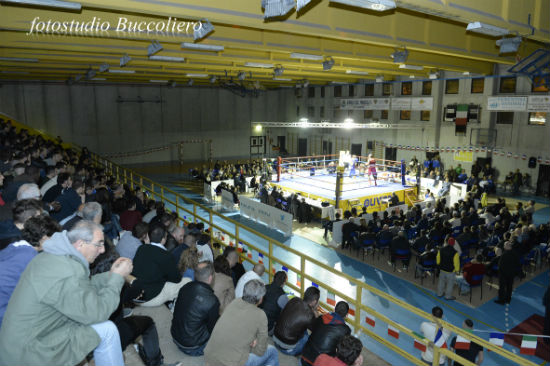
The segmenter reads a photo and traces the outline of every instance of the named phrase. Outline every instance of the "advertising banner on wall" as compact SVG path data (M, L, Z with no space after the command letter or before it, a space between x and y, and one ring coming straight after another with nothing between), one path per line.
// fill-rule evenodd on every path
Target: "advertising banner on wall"
M418 110L433 110L433 97L423 97L421 98L411 98L411 110L417 111Z
M226 209L230 210L234 208L233 194L225 189L222 189L221 192L222 202L222 206Z
M411 98L392 98L391 101L391 110L411 110Z
M292 224L293 216L290 214L276 208L240 195L239 197L241 214L264 224L268 226L273 227L283 232L286 236L290 236L292 233Z
M525 111L527 106L527 97L488 97L487 108L490 111Z
M340 109L347 110L385 110L390 109L390 98L354 98L352 99L340 99Z
M472 163L473 161L473 152L467 151L456 151L454 154L454 159L455 161Z
M550 96L548 95L543 95L539 96L529 96L528 99L527 106L527 110L531 112L546 112L550 111Z

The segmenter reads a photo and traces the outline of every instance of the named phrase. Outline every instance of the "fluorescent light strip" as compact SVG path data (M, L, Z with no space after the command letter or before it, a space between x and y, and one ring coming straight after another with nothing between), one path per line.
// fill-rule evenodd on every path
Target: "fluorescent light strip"
M292 81L292 79L290 78L284 78L274 77L273 80L278 81Z
M149 60L158 61L179 62L184 62L185 60L185 58L181 57L165 56L153 55L154 56L149 56Z
M243 65L246 67L266 68L273 68L274 66L273 64L265 63L249 62L247 62Z
M346 69L346 74L361 75L368 75L368 72L363 71L347 70Z
M194 73L187 73L186 76L188 77L190 77L205 78L210 76L208 74Z
M324 56L320 55L307 54L303 53L298 53L292 52L294 53L291 53L290 57L296 59L303 59L314 60L319 61L324 60Z
M79 3L70 2L54 0L1 0L0 3L4 4L25 5L30 5L44 7L73 10L77 11L81 11L81 4Z
M113 69L109 69L108 72L111 73L129 74L131 74L135 73L135 70L125 70Z
M507 29L479 22L472 22L467 25L466 31L469 31L487 35L495 37L507 35L511 32Z
M148 80L152 83L166 83L169 81L167 80L156 80L152 79L154 80Z
M396 3L392 0L330 0L330 2L333 2L355 7L359 7L376 11L383 11L396 8Z
M40 60L33 58L25 58L7 57L0 57L0 61L5 61L24 62L37 62Z
M410 65L404 64L400 64L399 68L401 69L416 70L422 70L425 68L422 66Z
M187 42L183 42L181 45L182 48L186 48L191 49L209 51L222 51L224 50L224 46L220 45L216 45L198 44Z

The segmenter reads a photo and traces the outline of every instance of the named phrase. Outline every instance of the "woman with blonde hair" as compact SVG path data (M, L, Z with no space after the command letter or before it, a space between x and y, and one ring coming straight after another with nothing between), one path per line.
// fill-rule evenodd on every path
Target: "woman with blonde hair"
M180 257L179 263L178 264L178 268L183 277L191 278L191 280L194 280L194 272L198 264L199 260L199 255L198 251L196 247L191 247L183 252Z

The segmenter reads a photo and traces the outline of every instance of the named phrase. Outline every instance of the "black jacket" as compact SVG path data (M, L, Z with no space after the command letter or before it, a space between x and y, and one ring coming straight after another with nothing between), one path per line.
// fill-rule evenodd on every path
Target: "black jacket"
M172 254L165 250L151 244L146 244L139 247L135 255L133 262L133 270L132 274L137 278L134 282L134 286L138 286L144 290L143 300L146 301L150 300L157 296L161 291L166 282L172 282L176 283L180 282L182 278L177 267L177 263Z
M499 275L509 278L513 278L521 273L522 270L519 256L517 252L513 250L504 250L502 255L500 256L499 265Z
M295 297L289 301L280 314L275 326L274 335L282 342L288 345L294 345L302 338L307 328L312 329L313 321L315 317L313 310L302 299Z
M266 293L264 297L262 302L259 307L262 308L266 315L268 320L268 330L270 330L274 327L275 323L279 316L282 309L278 306L278 300L281 296L285 294L283 289L279 286L272 283L266 286Z
M346 324L344 320L337 313L329 313L315 319L312 332L306 344L302 353L302 364L313 364L318 355L322 353L332 356L335 356L337 343L345 336L351 334L351 330Z
M193 281L188 283L180 289L174 311L171 329L171 335L179 344L185 347L193 347L200 346L206 343L209 339L213 329L219 317L219 308L220 304L212 289L208 284L197 281Z

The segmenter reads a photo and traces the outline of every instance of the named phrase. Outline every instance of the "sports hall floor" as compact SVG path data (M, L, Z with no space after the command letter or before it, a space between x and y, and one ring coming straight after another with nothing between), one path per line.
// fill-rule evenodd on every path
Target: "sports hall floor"
M307 225L295 224L293 237L286 238L279 232L228 211L226 215L260 232L351 276L361 280L396 297L428 312L437 305L444 309L444 319L459 326L466 317L473 319L475 330L505 332L517 327L537 327L540 320L537 316L544 316L542 297L549 282L548 268L529 275L521 284L516 283L511 304L504 307L492 301L498 292L486 284L483 290L483 301L476 300L479 296L479 288L474 289L472 306L469 304L468 297L460 298L456 301L448 301L436 297L430 278L424 280L425 287L421 287L418 279L412 279L411 270L406 273L402 271L396 272L382 260L368 258L365 263L353 253L339 251L327 245L326 241L322 240L322 233L317 222ZM418 331L422 319L367 291L363 295L363 303L382 313L414 331ZM394 353L360 333L364 346L370 351L392 365L410 365L409 361ZM201 200L201 196L183 188L177 183L182 175L171 173L145 172L144 174L158 182L195 200ZM342 281L313 266L307 266L307 272L352 297L354 289L348 281ZM550 209L548 200L537 199L537 211L534 218L537 223L548 222ZM420 352L414 348L412 339L405 336L394 342L412 355L420 356ZM267 242L249 232L241 230L240 235L246 240L257 245L261 248L267 249ZM482 365L504 365L504 359L494 353L485 352L485 360ZM300 266L298 257L280 250L275 252L292 265ZM542 366L549 364L550 354L542 357L530 356L525 357ZM374 331L384 337L388 337L386 324L377 321ZM231 225L220 220L215 222L229 231L234 231ZM505 342L504 347L512 352L518 353L520 349ZM326 299L326 292L321 288L321 300ZM475 333L488 340L488 333ZM297 280L290 273L289 282ZM311 282L307 281L305 285L309 286ZM513 197L507 200L513 202Z

